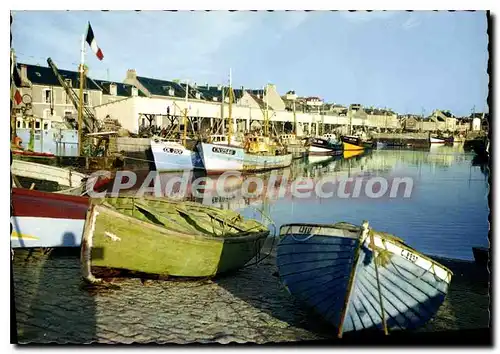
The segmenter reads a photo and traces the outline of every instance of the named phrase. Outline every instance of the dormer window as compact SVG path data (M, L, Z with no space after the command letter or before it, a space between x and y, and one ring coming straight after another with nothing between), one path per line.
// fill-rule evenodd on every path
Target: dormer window
M169 96L174 96L175 92L173 88L170 88L168 91Z
M195 95L197 99L201 99L201 94L198 92L197 91Z
M213 97L213 101L218 101L218 98L217 97Z
M138 96L138 89L136 87L132 87L131 91L132 95L132 96L136 97L134 96Z
M117 86L114 84L110 84L110 94L114 96L118 95L117 94Z
M65 79L65 83L68 87L72 87L72 80L70 79Z
M225 97L224 101L227 103L229 103L229 97Z

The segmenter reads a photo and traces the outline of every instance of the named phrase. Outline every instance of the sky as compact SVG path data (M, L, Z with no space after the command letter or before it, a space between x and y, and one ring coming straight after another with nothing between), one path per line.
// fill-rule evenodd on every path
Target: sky
M487 70L488 54L487 18L484 11L475 12L379 11L370 12L282 11L273 12L219 11L212 12L108 11L14 11L12 29L13 45L18 62L47 66L46 59L50 56L59 68L76 71L80 58L81 36L86 34L87 22L91 23L96 40L105 57L100 62L87 45L85 61L90 70L89 77L123 82L128 69L135 69L139 76L167 79L189 80L199 85L227 83L231 67L233 87L261 88L267 83L274 83L281 95L292 89L300 96L319 96L327 102L343 104L359 103L365 106L386 107L401 113L429 114L435 109L449 109L456 115L469 115L475 105L475 112L487 110L488 78Z

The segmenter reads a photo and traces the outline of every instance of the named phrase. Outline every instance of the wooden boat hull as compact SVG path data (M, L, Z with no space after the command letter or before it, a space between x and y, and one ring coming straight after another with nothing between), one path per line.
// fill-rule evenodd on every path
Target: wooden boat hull
M14 175L34 179L45 180L55 182L61 186L70 187L72 188L81 186L86 179L87 175L69 169L37 163L14 159L13 160L11 166L11 173Z
M293 156L292 154L278 155L261 155L255 154L245 153L244 158L243 170L247 172L251 172L268 170L282 168L290 166L292 162Z
M163 172L170 171L168 172L198 169L203 169L203 162L198 152L191 150L176 142L161 142L163 141L156 142L152 139L151 144L151 149L157 171Z
M259 252L270 231L265 231L244 236L220 237L211 237L200 234L191 234L170 230L160 226L131 217L106 206L98 205L93 205L88 212L81 251L81 255L84 278L92 279L91 271L92 267L112 268L165 276L192 277L209 277L243 267L249 261Z
M202 160L204 168L208 173L219 173L227 171L239 171L243 170L243 165L245 152L243 148L234 146L213 144L201 142L197 146L198 151Z
M12 188L12 212L11 221L13 228L11 236L11 246L14 248L27 248L80 247L86 214L89 206L89 197L70 196L62 194L50 193L18 188Z
M280 232L281 238L277 251L277 261L281 281L293 295L308 306L313 308L338 329L338 335L348 332L370 329L383 329L382 313L383 313L388 331L418 328L433 317L443 302L448 289L452 273L444 267L383 233L344 224L344 226L307 224L292 224L282 226ZM375 252L373 252L370 233L373 233ZM379 282L378 282L374 263L377 262Z

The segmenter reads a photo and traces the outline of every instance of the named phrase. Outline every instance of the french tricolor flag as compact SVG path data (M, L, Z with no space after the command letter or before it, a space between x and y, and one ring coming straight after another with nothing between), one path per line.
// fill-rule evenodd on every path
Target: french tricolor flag
M103 54L101 50L98 46L94 36L94 34L91 26L89 22L86 38L86 41L89 45L100 61L101 60L103 59Z

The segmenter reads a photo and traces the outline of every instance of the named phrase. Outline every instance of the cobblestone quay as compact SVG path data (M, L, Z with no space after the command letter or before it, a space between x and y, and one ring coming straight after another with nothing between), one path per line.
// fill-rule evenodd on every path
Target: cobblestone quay
M162 280L130 278L112 278L106 287L89 287L81 280L78 254L64 254L54 251L44 255L39 249L31 254L24 250L16 250L13 262L18 341L22 343L95 343L190 343L194 342L209 343L252 342L256 343L285 342L334 338L336 331L318 316L301 306L279 283L274 252L257 265L249 266L237 272L217 279L185 280ZM454 272L449 294L435 318L418 331L435 331L482 328L488 327L489 321L488 270L470 262L439 260Z

